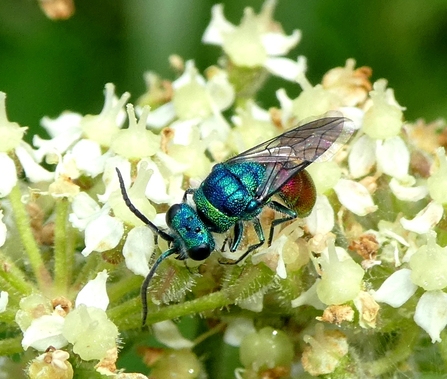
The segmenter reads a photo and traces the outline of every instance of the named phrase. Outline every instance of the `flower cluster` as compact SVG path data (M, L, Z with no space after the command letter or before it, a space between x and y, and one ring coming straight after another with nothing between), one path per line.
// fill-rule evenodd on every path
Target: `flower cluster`
M196 378L213 377L207 358L196 355L201 343L212 335L221 334L225 345L239 348L241 362L228 365L238 378L272 378L328 375L332 378L375 377L404 369L420 372L426 365L413 358L428 336L446 360L442 332L447 324L447 260L445 208L447 201L447 169L445 124L404 123L403 110L384 78L371 83L371 69L356 66L353 59L327 72L321 83L314 86L306 79L306 59L301 56L294 60L284 57L302 38L298 29L287 35L273 18L275 0L267 0L258 15L248 7L238 27L225 19L223 5L215 5L202 42L221 46L223 58L202 75L192 62L171 56L171 64L181 75L174 81L163 80L154 72L146 73L147 92L132 106L128 92L117 97L113 84L105 85L105 104L98 116L65 112L55 119L43 118L41 122L50 139L33 136L32 146L23 140L26 129L6 117L6 95L0 91L0 164L2 175L0 186L0 320L5 331L0 346L2 356L18 354L32 362L22 362L30 378L71 378L84 372L122 378L146 378L146 373L125 373L118 359L120 349L142 340L127 331L140 328L141 303L138 290L158 255L172 247L133 213L123 199L116 169L121 173L129 199L144 216L162 230L169 230L164 217L169 207L182 202L187 188L195 188L207 177L213 165L292 128L303 120L335 111L351 120L353 136L345 146L336 142L329 148L330 161L324 155L307 169L316 191L316 201L310 215L277 226L271 245L264 244L238 265L221 265L219 255L234 260L259 240L256 233L249 227L235 253L224 250L233 233L212 235L219 250L205 262L182 262L167 257L158 268L149 289L148 321L161 347L144 346L139 353L154 378L175 377ZM254 99L269 73L296 83L302 90L297 98L290 98L282 88L277 91L278 106L263 110ZM207 331L189 340L171 319L198 314L209 319ZM266 207L259 217L264 233L268 235L275 213ZM380 352L374 346L385 346Z

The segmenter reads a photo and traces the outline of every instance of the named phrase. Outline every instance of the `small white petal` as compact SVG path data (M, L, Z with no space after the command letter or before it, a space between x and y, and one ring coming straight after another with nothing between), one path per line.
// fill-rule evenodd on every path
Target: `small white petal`
M30 346L40 351L44 351L51 346L57 349L64 347L69 342L62 336L62 331L65 319L61 316L56 314L51 315L45 315L33 320L31 324L25 332L22 342L22 346L26 351Z
M289 97L288 96L285 90L281 88L281 89L277 90L276 92L276 96L280 104L280 105L282 112L281 121L283 125L287 125L288 120L290 120L293 114L293 100Z
M13 160L4 152L0 152L0 167L1 171L0 190L0 197L4 197L8 195L17 182L17 174L15 165Z
M395 308L402 306L416 291L418 287L411 280L411 270L405 268L395 272L384 281L381 286L373 295L374 299L378 302L386 303Z
M71 153L76 163L76 165L79 170L92 177L96 177L96 176L104 171L105 157L102 156L101 149L100 145L96 142L91 140L82 139L73 146Z
M72 202L72 211L74 212L69 215L69 220L72 224L76 228L83 231L91 220L99 215L101 209L99 205L85 192L81 192L75 196Z
M340 202L344 206L349 210L354 213L360 216L364 216L377 210L377 206L373 202L372 198L367 189L361 184L351 180L340 179L334 188Z
M202 75L198 74L198 71L193 60L188 60L185 64L185 69L182 75L174 81L172 83L173 88L176 89L180 88L194 81L202 86L205 86L206 81Z
M39 163L42 161L43 157L49 154L62 154L66 152L70 146L80 139L82 132L80 125L82 115L70 112L65 112L56 119L54 120L45 117L41 120L41 124L47 131L51 138L50 140L45 140L36 135L33 138L33 145L39 149L33 153Z
M46 170L42 167L35 161L33 156L27 147L26 143L22 143L16 147L15 152L25 172L26 176L31 182L35 183L43 181L46 182L54 180L54 173Z
M7 229L6 225L3 221L3 216L4 218L3 211L4 210L0 210L0 247L3 246L6 240L7 233Z
M207 90L215 106L221 111L229 108L234 101L235 97L235 90L233 86L228 79L228 75L223 71L217 73L210 78L206 84Z
M257 292L252 295L241 300L238 300L236 303L240 308L248 310L252 312L256 312L257 313L262 312L263 308L263 302L265 293L265 289Z
M432 340L432 343L441 342L440 334L447 324L447 294L441 291L428 291L422 295L416 307L416 310L414 316L414 321L429 334Z
M294 61L290 59L281 57L271 57L266 59L264 63L264 67L270 72L275 75L290 81L295 81L299 75L304 74L306 71L307 66L306 61L302 59L298 59L298 61Z
M141 275L145 278L149 272L148 262L154 251L154 234L148 227L144 226L134 227L129 233L123 248L123 254L127 268L137 275Z
M409 220L403 217L400 220L401 225L407 230L420 234L424 234L429 232L441 219L444 211L443 206L437 203L432 201L411 220Z
M266 51L269 56L279 56L287 54L289 51L297 45L301 38L301 30L294 30L292 34L288 36L282 33L275 33L271 32L265 33L261 35L261 41Z
M376 154L378 168L382 170L386 174L399 179L407 177L410 159L410 153L404 141L399 137L392 137L382 141L377 141Z
M105 163L104 171L102 179L106 188L104 194L97 194L98 200L102 203L106 203L109 199L110 195L115 191L119 189L119 183L116 169L117 167L120 171L126 184L126 188L129 188L130 182L130 174L131 166L130 162L126 159L120 156L115 156L108 159Z
M317 292L317 285L321 279L317 279L313 285L306 291L304 292L298 297L292 300L291 303L292 308L294 308L298 307L302 305L310 305L317 309L321 310L326 308L326 304L325 306L318 297Z
M183 337L180 332L177 326L174 322L170 320L166 320L152 325L155 337L157 340L170 348L175 349L188 349L194 346L193 342Z
M84 256L88 256L93 251L101 252L109 250L117 246L124 232L123 222L113 217L106 215L102 215L95 219L88 224L85 231L85 247L81 252Z
M202 38L202 42L209 44L222 45L223 41L223 35L232 32L236 27L228 21L226 19L223 12L223 4L217 4L212 7L212 18L210 23L206 29Z
M158 130L162 128L170 123L175 119L176 115L174 106L172 102L167 102L169 103L164 104L157 108L151 111L148 115L146 123L152 130ZM137 114L141 114L140 110ZM137 109L138 112L138 108Z
M82 115L72 112L63 112L59 117L55 119L51 119L45 116L41 120L41 124L51 137L52 138L58 137L64 135L72 135L76 134L81 133L80 121L82 120Z
M317 195L316 203L315 204L310 215L305 218L306 223L310 233L314 235L321 234L327 234L333 229L334 225L334 211L328 199L325 195Z
M420 186L412 187L415 182L414 178L411 176L409 176L402 181L395 178L392 178L389 184L390 188L396 197L401 200L406 201L411 201L415 202L420 200L427 196L428 192L428 188L425 186Z
M242 318L236 318L229 322L225 330L223 339L228 345L236 347L240 346L241 342L246 335L256 332L253 321L252 319Z
M6 309L8 303L9 297L9 296L8 292L4 291L1 291L0 294L0 313L4 312Z
M98 273L95 279L88 281L86 285L80 290L76 298L75 307L78 307L81 303L89 307L94 307L99 308L105 311L109 303L109 300L106 289L106 284L108 276L107 272L108 271L104 270Z
M350 174L354 178L359 178L368 174L371 170L375 163L376 158L375 157L376 144L374 140L373 140L365 134L356 140L352 146L348 161Z

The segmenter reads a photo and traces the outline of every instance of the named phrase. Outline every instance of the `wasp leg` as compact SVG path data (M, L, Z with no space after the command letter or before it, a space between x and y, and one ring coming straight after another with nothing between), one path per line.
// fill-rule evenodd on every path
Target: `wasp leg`
M270 229L268 241L268 246L270 246L272 242L275 227L287 221L295 219L297 216L296 212L279 203L275 201L270 201L267 205L274 210L283 214L287 216L279 219L277 219L273 220L271 224Z
M242 241L244 230L244 225L243 221L239 221L235 224L234 229L234 239L231 244L230 249L231 252L235 252L239 246L241 241Z
M250 245L245 253L244 253L236 260L226 260L224 261L220 260L219 263L224 264L236 264L242 261L246 256L259 247L265 243L265 237L263 232L262 227L258 218L255 218L251 220L253 224L256 233L260 241L256 244ZM236 235L235 240L232 246L231 245L230 251L235 251L239 245L241 240L244 227L242 222L238 222L235 226L235 235L239 230L240 235Z
M188 202L187 201L187 196L190 195L195 194L193 193L197 190L193 189L189 188L190 189L187 189L184 193L182 201L184 203Z

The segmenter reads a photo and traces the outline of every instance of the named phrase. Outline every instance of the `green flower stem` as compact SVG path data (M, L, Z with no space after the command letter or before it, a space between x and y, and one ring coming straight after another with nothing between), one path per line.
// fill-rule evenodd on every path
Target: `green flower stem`
M143 280L143 277L136 275L131 275L119 281L108 286L108 290L109 298L111 303L116 302L124 296L140 288Z
M7 308L4 312L0 313L0 321L1 323L10 324L14 322L15 321L15 317L17 310L18 309L13 309ZM9 303L8 306L9 307Z
M370 377L378 377L388 372L392 372L397 366L401 362L410 357L413 352L420 333L419 327L414 323L409 322L406 329L402 330L400 338L395 347L392 351L387 352L386 356L375 361L371 362L365 363L364 370L368 373Z
M128 329L133 329L141 325L141 300L139 296L122 303L115 307L108 309L107 312L108 317L117 325L120 331Z
M5 339L1 339L0 342L0 356L8 356L19 353L23 353L23 348L21 344L22 335L13 338Z
M438 349L441 357L444 364L444 373L447 369L447 331L444 329L441 333L441 342L438 343Z
M104 261L101 257L101 255L97 253L91 253L86 259L86 261L79 273L76 277L75 281L72 286L72 287L77 293L81 287L89 280L95 278L96 274L104 269L112 269L113 265Z
M0 271L0 278L6 282L16 291L23 295L28 295L32 292L34 287L31 283L27 281L25 276L23 272L8 258L4 254L0 252L0 267L3 267ZM9 290L4 288L3 288L5 290Z
M54 283L59 293L67 294L69 276L69 272L71 268L68 264L67 253L68 255L67 244L67 239L66 235L67 231L67 222L69 202L66 198L57 199L55 207L56 218L55 222L54 255L55 263L54 267L55 273Z
M233 304L238 300L257 292L271 283L274 274L266 265L258 264L260 265L248 267L241 272L236 283L220 291L209 294L193 300L164 307L155 312L149 312L146 323L150 325L161 321L173 319L180 317L218 309ZM138 327L141 321L141 302L139 296L111 309L107 313L111 320L122 330Z
M16 221L17 229L29 260L32 269L37 280L38 284L41 289L48 288L51 284L51 277L49 272L45 266L41 256L40 251L32 232L28 215L25 206L22 202L22 195L18 183L10 193L9 198L13 209L13 213Z

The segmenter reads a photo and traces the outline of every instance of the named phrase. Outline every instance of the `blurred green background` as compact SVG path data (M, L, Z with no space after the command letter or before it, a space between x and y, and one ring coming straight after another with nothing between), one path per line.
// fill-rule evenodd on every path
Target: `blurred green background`
M7 93L7 109L10 120L35 129L44 115L54 117L66 109L84 113L99 113L103 103L103 87L106 82L116 83L118 94L130 90L133 102L145 91L143 72L152 69L168 79L174 77L168 63L168 56L174 52L187 59L194 58L200 70L215 63L219 55L219 48L200 44L202 34L210 19L210 8L216 2L208 0L75 0L76 14L68 21L54 21L47 19L34 0L0 0L0 90ZM302 42L288 56L295 59L299 54L308 57L308 77L315 85L329 68L344 65L346 58L355 57L359 66L366 65L373 68L373 81L384 76L395 91L398 102L407 108L405 119L412 120L422 117L429 121L439 117L447 118L447 0L366 0L362 1L336 0L279 0L274 19L280 21L288 35L295 28L301 29L303 34ZM277 104L274 94L275 89L284 86L292 97L299 93L299 87L277 79L271 79L260 97L260 104L268 107ZM257 12L263 4L261 0L241 1L224 1L226 18L238 24L245 6L253 6Z

